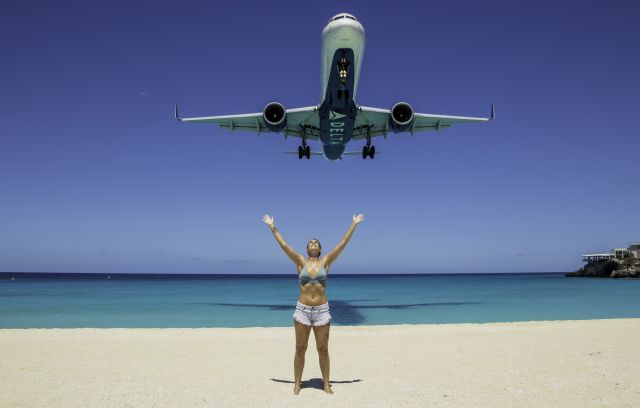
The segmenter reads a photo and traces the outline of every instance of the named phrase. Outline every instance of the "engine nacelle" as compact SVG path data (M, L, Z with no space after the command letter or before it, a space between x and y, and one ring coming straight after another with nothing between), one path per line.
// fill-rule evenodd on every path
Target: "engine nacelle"
M269 130L273 132L278 132L286 127L286 111L285 107L281 104L276 102L272 102L267 104L263 111L263 118L266 125Z
M389 124L391 129L395 131L402 131L408 129L411 125L414 119L414 112L412 106L405 102L399 102L394 105L390 111Z

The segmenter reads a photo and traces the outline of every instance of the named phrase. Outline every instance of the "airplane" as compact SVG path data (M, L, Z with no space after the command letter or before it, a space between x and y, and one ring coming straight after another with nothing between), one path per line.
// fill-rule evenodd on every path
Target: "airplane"
M411 132L446 129L456 123L489 122L495 118L495 109L492 104L490 117L466 117L416 113L408 102L398 102L389 109L382 109L358 105L355 100L365 43L365 33L362 24L351 14L341 13L331 18L322 33L322 54L321 103L316 106L288 109L278 102L269 102L262 112L234 115L184 118L179 116L177 104L175 108L175 119L181 122L214 123L225 129L261 132L274 132L302 138L297 153L299 159L313 155L323 155L328 161L336 161L344 155L362 155L363 159L375 157L375 147L372 143L372 138L383 135L386 140L388 132ZM366 142L361 153L344 151L351 140L362 140ZM308 140L320 141L323 152L311 152ZM282 152L292 154L297 152Z

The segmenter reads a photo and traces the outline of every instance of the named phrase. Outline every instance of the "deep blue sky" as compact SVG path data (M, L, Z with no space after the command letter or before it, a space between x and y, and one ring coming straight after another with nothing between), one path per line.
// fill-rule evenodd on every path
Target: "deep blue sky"
M333 273L400 272L477 272L564 271L578 268L582 253L608 250L640 239L640 175L638 171L640 95L640 14L637 2L512 2L442 1L420 2L210 2L23 2L3 3L0 18L0 271L279 273L295 273L260 218L268 211L288 242L302 252L307 239L317 236L326 251L340 239L356 211L367 216L334 268ZM387 108L404 99L420 112L484 117L495 102L498 117L493 123L461 125L440 133L394 134L375 143L380 154L374 161L351 157L335 163L285 156L279 152L296 148L299 140L275 134L231 133L208 124L179 124L172 119L174 102L186 116L257 112L272 99L292 108L320 102L320 34L329 17L344 11L353 13L364 24L367 42L357 99L363 105Z

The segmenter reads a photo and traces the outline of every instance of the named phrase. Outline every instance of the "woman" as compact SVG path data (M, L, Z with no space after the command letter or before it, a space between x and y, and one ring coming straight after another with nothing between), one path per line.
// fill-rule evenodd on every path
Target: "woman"
M304 366L305 354L311 329L313 327L325 392L334 394L330 387L329 376L330 362L328 352L328 341L331 316L325 290L328 271L330 267L343 250L351 237L357 225L364 220L364 215L353 215L352 223L342 239L335 248L322 258L320 258L321 246L317 239L313 239L308 242L306 250L308 255L306 259L287 244L275 226L273 217L264 214L263 220L270 228L278 243L290 259L295 263L300 283L300 294L293 317L296 337L296 348L294 360L294 373L295 377L294 394L298 396L301 386L301 379Z

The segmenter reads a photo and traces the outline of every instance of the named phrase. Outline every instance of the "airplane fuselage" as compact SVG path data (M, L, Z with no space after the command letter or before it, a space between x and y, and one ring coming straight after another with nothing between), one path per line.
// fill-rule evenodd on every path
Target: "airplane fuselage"
M339 14L331 19L322 32L322 101L319 107L320 129L320 140L323 146L323 153L328 160L335 160L341 158L347 143L351 140L357 113L357 107L355 99L365 43L364 27L350 14Z

